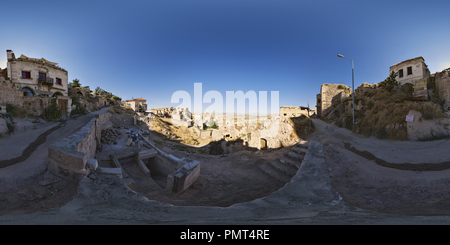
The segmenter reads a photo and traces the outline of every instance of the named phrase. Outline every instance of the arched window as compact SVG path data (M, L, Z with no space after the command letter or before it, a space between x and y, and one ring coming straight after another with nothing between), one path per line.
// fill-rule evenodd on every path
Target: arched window
M23 95L26 96L30 96L30 97L34 96L34 94L32 90L26 87L24 88L23 89Z

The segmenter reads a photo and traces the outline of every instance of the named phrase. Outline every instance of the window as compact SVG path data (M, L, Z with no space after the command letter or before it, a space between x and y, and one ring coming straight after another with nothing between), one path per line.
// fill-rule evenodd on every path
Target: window
M412 67L410 66L411 67L407 67L407 75L412 75Z
M22 71L22 78L30 79L31 77L30 72L24 71Z
M61 85L62 83L60 78L56 78L56 84Z
M41 81L45 81L46 79L46 74L44 73L39 73L39 80Z
M403 77L403 69L400 69L398 72L399 78Z

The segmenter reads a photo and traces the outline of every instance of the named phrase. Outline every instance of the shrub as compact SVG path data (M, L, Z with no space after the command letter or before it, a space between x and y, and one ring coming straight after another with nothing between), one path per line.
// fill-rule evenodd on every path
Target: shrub
M8 114L12 117L17 117L22 118L26 117L27 113L27 111L25 109L17 107L11 104L7 104L6 106L6 110Z
M77 107L73 110L72 110L71 114L73 115L80 114L86 114L86 110L84 106L79 102L79 98L77 97L72 97L72 105L74 105Z
M204 124L203 130L212 129L219 129L218 125L214 122L214 124L210 126L207 126Z
M51 105L44 110L45 118L50 119L56 119L61 117L61 113L58 108L56 98L52 98L51 103Z

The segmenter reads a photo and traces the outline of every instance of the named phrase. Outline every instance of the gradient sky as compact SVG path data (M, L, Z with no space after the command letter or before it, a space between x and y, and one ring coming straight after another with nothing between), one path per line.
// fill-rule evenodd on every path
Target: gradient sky
M139 0L117 1L113 0L91 1L18 1L2 1L0 46L3 53L0 57L0 68L6 67L6 50L11 48L17 57L22 54L34 58L45 58L68 70L69 82L77 77L83 86L89 86L93 90L98 86L121 97L125 100L140 97L146 99L149 108L176 106L180 103L171 103L172 94L180 89L194 95L194 83L202 83L203 94L212 89L218 91L225 97L226 91L279 91L279 106L306 106L308 102L313 109L322 83L352 85L351 61L336 57L341 54L354 60L355 68L355 87L365 82L371 84L383 81L389 74L389 67L397 62L422 56L432 73L450 67L450 1L406 1L398 0L380 1L270 0L176 0L145 1ZM209 105L204 103L203 110Z

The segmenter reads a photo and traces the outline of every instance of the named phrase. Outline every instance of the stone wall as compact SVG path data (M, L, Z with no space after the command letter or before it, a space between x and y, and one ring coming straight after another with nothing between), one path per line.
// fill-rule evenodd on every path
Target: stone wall
M450 71L444 71L442 72L437 72L434 77L435 81L436 89L437 94L438 92L439 97L445 100L444 106L447 110L450 106Z
M4 77L0 76L0 104L11 104L15 106L21 106L22 102L21 103L21 99L23 96L23 91L19 89L16 85L9 80L5 80Z
M167 176L167 181L166 190L175 194L179 194L188 188L195 183L198 178L200 174L200 166L201 166L199 161L195 161L188 159L184 158L180 160L183 160L184 165L174 172Z
M310 116L308 108L304 107L294 106L281 106L280 109L280 114L281 116L292 117L298 117L301 115Z
M325 117L340 103L342 99L348 97L351 90L350 88L340 84L321 84L320 96L316 96L317 100L317 112L318 117Z
M73 179L79 179L86 175L86 162L90 159L94 158L97 147L100 141L101 131L105 129L113 126L113 122L130 122L134 121L133 115L121 115L108 113L104 113L93 119L74 134L59 141L52 145L48 149L48 170L56 175L67 177ZM126 119L126 116L131 117L131 119Z
M23 95L23 91L15 84L9 80L6 80L2 77L0 77L0 104L3 105L10 104L19 109L23 109L27 115L34 116L39 116L44 114L45 109L49 107L51 104L52 97L26 96ZM70 117L71 107L71 99L66 96L58 96L58 100L64 100L68 103L66 114Z

